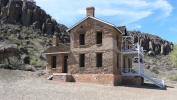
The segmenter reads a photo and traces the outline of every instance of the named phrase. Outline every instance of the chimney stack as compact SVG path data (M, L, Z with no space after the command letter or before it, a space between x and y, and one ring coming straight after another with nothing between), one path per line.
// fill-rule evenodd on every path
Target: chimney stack
M94 10L95 12L95 8L93 7L87 7L86 10L87 15L85 16L90 16L95 17Z
M53 37L52 44L54 46L58 46L59 44L59 37L54 35Z

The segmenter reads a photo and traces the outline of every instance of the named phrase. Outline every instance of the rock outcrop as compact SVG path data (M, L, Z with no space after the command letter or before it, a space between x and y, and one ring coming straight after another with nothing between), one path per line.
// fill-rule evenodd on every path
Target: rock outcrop
M16 57L20 57L19 50L17 47L17 45L0 45L0 61L1 61L5 58L15 56Z
M159 37L154 35L142 33L139 31L128 31L128 34L134 36L134 43L140 42L139 43L143 48L143 49L152 54L153 53L155 53L155 55L161 54L166 55L172 50L173 50L173 43L162 39Z
M62 40L62 37L67 37L67 41L66 39L65 42L69 42L69 36L66 31L67 27L63 25L57 23L56 20L52 19L50 15L48 14L38 6L36 6L34 2L30 2L29 0L0 0L0 13L1 11L0 18L0 23L1 25L6 24L19 24L23 26L30 27L34 29L40 30L45 34L51 34L58 33L60 37L60 40Z

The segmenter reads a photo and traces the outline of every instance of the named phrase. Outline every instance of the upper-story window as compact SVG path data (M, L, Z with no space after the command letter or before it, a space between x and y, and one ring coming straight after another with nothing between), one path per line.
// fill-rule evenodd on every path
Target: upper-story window
M80 34L79 39L80 37L79 41L80 39L80 45L85 45L85 34Z
M102 32L97 32L97 38L96 36L97 42L97 44L102 44Z

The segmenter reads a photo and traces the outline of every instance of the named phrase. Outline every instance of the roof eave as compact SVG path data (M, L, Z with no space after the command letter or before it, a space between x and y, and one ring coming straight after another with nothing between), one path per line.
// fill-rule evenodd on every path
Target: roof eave
M112 26L113 27L123 35L123 34L116 26L112 24L99 19L91 16L88 16L86 17L73 26L70 28L66 30L68 32L75 27L88 18L91 18L106 24Z

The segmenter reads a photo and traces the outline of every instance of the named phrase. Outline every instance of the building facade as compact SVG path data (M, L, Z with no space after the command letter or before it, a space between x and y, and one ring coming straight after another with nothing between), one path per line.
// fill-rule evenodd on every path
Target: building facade
M53 46L44 51L43 53L46 54L46 60L47 64L46 69L46 78L56 80L64 82L88 82L109 85L118 85L125 84L142 85L144 78L140 75L143 71L143 63L141 63L143 59L143 52L142 48L138 45L135 46L133 43L133 37L127 35L126 28L125 26L118 27L114 25L96 18L94 13L95 7L87 7L86 10L86 17L82 20L74 25L74 26L67 30L70 35L70 44L59 44L59 38L56 36L53 37ZM134 70L132 62L137 55L137 67L136 65L137 70Z

